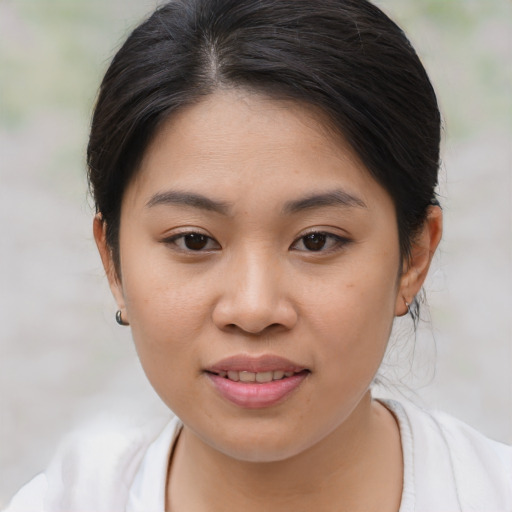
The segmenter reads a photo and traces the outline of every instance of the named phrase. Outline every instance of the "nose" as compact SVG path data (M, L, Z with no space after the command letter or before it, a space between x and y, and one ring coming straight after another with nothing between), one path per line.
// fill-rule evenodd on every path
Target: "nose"
M290 297L285 293L285 275L276 258L265 254L246 254L231 262L227 268L221 286L221 292L213 311L213 320L217 327L223 330L237 330L254 335L289 330L297 323L297 312Z

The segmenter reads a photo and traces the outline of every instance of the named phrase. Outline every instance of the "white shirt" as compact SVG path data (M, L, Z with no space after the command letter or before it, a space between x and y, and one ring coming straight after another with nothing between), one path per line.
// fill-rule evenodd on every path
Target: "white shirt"
M103 426L69 438L62 446L47 470L36 477L18 492L4 512L165 512L166 479L170 454L182 425L177 418L173 418L162 431L152 427L123 431L106 431ZM399 512L512 512L512 447L488 439L467 425L445 414L428 412L412 404L387 400L382 402L395 416L399 422L404 462L404 477L402 499Z

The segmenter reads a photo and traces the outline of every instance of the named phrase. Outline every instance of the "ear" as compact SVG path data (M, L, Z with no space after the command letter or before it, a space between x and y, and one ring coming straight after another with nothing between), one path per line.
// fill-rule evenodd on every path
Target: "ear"
M122 314L122 318L126 321L128 320L122 284L120 277L116 270L111 249L107 243L106 236L106 223L99 212L95 216L93 222L93 232L96 243L111 290L118 307Z
M420 290L425 280L433 257L441 238L443 221L441 208L438 206L431 206L428 210L427 217L423 226L412 243L410 257L404 263L404 271L400 278L400 283L395 308L395 316L404 316L408 311L408 306Z

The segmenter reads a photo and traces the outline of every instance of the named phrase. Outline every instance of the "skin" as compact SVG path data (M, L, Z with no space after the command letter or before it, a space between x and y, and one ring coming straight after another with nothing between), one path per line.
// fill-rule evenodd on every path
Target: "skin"
M395 210L389 194L373 179L344 140L326 132L323 116L303 106L238 90L218 92L172 117L162 126L147 151L135 179L128 186L122 203L120 231L120 273L116 272L100 215L95 218L94 233L115 299L131 329L141 363L155 390L184 423L169 472L167 510L178 511L255 510L398 511L402 487L402 454L397 424L390 412L371 398L369 387L381 363L395 316L403 315L422 284L441 235L441 211L431 207L425 226L414 242L410 260L403 262L400 255ZM223 358L239 354L256 356L272 354L289 359L309 370L306 378L284 401L270 407L251 409L238 406L221 397L204 370ZM285 212L285 206L311 196L335 191L355 199L348 204L333 202ZM197 194L223 204L225 212L215 212L190 201L162 200L176 191ZM189 250L182 235L191 232L208 236L203 250ZM310 251L303 237L312 232L327 233L322 250Z

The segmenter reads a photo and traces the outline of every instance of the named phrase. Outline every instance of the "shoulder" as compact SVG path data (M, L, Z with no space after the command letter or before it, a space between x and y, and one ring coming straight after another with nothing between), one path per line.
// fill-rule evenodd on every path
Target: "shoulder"
M429 411L414 405L406 403L402 405L412 425L414 434L418 435L422 434L426 436L437 438L454 458L454 462L463 461L470 461L477 462L485 467L488 475L496 471L499 474L509 477L506 481L508 486L512 486L512 446L490 439L467 424L441 411Z
M38 511L59 512L114 512L125 510L126 502L131 486L143 458L148 448L164 429L177 430L178 420L174 417L170 422L156 421L141 426L128 422L98 420L68 435L61 444L56 454L45 472L37 476L15 495L5 512L34 512Z
M396 416L400 425L404 455L404 459L408 456L417 500L428 502L433 500L432 493L441 496L449 496L458 506L458 510L500 512L512 510L512 447L508 445L489 439L468 425L444 413L436 411L428 411L412 404L388 401L384 402Z

